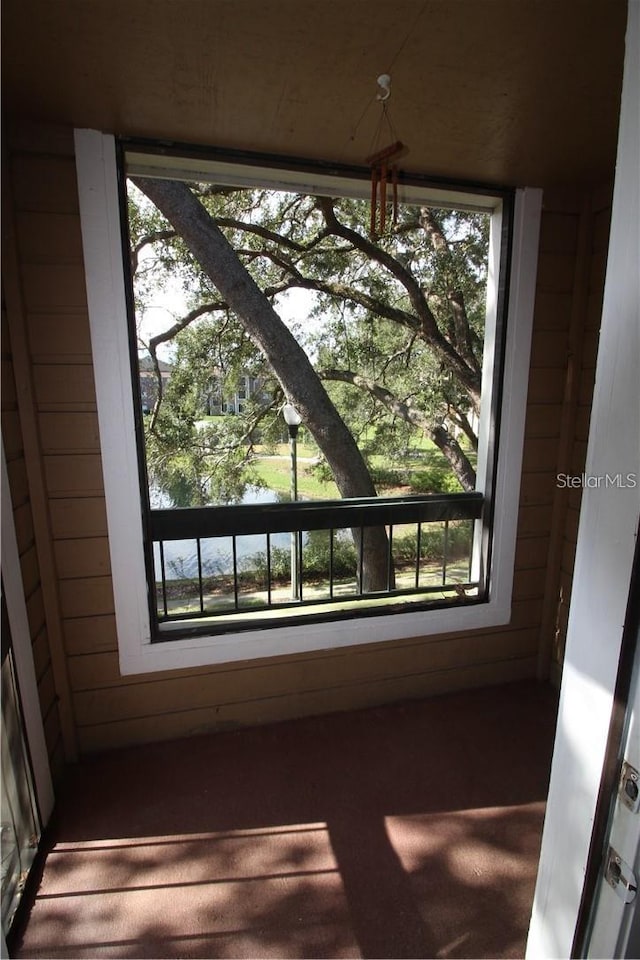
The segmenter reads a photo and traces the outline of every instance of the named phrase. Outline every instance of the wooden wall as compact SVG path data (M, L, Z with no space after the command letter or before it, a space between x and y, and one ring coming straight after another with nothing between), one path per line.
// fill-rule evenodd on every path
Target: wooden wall
M598 189L592 196L589 209L590 229L586 268L585 319L580 341L580 369L575 391L575 426L570 454L570 472L574 475L582 475L585 465L601 318L611 215L611 188ZM582 490L578 488L571 491L567 498L567 508L564 526L558 601L552 660L552 674L559 684L563 661L574 565Z
M533 360L540 363L539 375L543 380L556 378L559 370L562 374L561 401L545 418L545 432L557 441L555 470L550 491L551 522L540 639L540 673L560 685L582 491L580 487L563 486L566 477L580 478L584 471L602 304L611 210L611 188L604 187L592 192L547 197L540 249L540 265L535 318L536 336L543 351ZM554 362L552 350L555 344L557 352Z
M402 699L534 676L551 655L541 644L546 592L557 599L557 583L547 582L571 320L576 314L576 264L582 209L560 197L545 203L518 537L512 623L508 627L228 665L121 678L119 672L102 479L71 135L67 132L19 129L10 132L11 191L16 213L18 257L17 278L24 292L26 330L34 385L35 411L46 488L43 493L49 524L61 621L60 655L63 663L58 694L73 720L73 732L82 754L111 747Z

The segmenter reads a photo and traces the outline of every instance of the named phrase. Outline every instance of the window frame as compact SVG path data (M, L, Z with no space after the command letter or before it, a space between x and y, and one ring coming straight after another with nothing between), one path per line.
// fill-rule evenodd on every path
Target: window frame
M125 285L116 138L91 130L75 130L75 143L86 280L100 433L120 664L123 675L309 652L315 650L485 628L509 623L510 615L533 312L542 191L528 188L515 191L509 284L509 296L500 409L500 440L493 498L501 507L493 512L488 599L477 604L343 619L316 623L301 622L291 626L245 629L236 633L191 636L153 642L145 558L143 518L140 506L140 418L135 416ZM490 251L490 262L496 266L496 250Z

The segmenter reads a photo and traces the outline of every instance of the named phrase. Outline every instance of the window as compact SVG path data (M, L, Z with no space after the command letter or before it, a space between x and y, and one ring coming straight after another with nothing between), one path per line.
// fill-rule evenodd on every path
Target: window
M91 131L78 131L76 141L83 233L121 664L124 673L225 661L486 626L509 621L540 200L537 190L516 193L511 221L509 192L435 186L419 179L401 185L403 204L480 212L492 221L487 266L487 305L478 424L468 403L452 404L451 433L462 412L479 437L474 483L456 495L358 497L265 506L219 504L204 509L140 509L140 476L146 473L138 454L143 447L143 398L132 386L141 383L140 370L131 370L118 203L116 149L113 139ZM267 204L279 203L284 191L300 205L303 198L348 197L353 203L368 196L369 184L355 170L333 173L292 165L287 170L245 156L240 163L194 151L179 156L130 143L125 150L128 173L158 183L164 178L237 189L271 191ZM198 393L201 412L216 394L240 422L260 402L278 409L293 398L286 370L268 371L250 351L244 359L252 369L235 368L227 399L224 369L205 370L209 388ZM265 547L252 552L263 557L268 580L260 591L252 578L251 601L243 604L243 567L238 561L240 540L247 535L262 537ZM217 577L230 582L231 609L209 607L213 587L202 553L217 539L217 558L224 538L232 564ZM166 553L177 539L188 542L196 568L172 579L198 589L181 604L173 603ZM437 522L444 544L442 582L435 588L421 570L421 535ZM308 590L309 543L323 541L330 568L322 596ZM366 556L374 531L381 535L388 582L366 581ZM469 540L464 576L446 578L452 540ZM339 592L334 589L335 556L346 542L354 543L355 561L346 564ZM288 596L270 583L274 554L287 556ZM317 428L313 438L327 458L327 445ZM362 295L360 326L366 325L368 303ZM506 328L498 321L509 290ZM268 268L280 267L277 251L272 248ZM342 247L353 246L353 235L341 232ZM327 293L326 275L314 274L323 293ZM270 539L284 534L290 552ZM388 310L405 309L396 295ZM170 359L172 383L180 362ZM397 550L402 537L405 554L401 563Z

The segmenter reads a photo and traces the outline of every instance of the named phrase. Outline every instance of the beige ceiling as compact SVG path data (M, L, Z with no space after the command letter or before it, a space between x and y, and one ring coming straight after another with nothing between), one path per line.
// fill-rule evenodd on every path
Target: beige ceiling
M611 177L614 162L626 16L625 0L303 0L3 0L3 94L5 115L92 127L114 132L361 164L372 148L382 115L375 78L386 71L392 75L392 95L387 105L393 130L382 130L380 144L396 135L410 147L403 167L429 174L508 184L598 183Z

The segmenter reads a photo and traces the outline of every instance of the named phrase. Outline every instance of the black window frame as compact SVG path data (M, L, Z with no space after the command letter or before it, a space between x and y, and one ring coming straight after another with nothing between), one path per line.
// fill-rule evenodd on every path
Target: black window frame
M267 170L329 176L338 180L370 181L370 171L368 167L273 154L119 136L115 141L128 333L141 501L148 602L152 643L196 636L214 636L309 623L318 623L417 612L487 603L491 590L492 529L496 507L494 494L498 462L506 346L515 200L515 188L399 172L399 185L495 199L501 203L501 228L496 310L493 376L488 434L485 440L490 467L486 473L485 493L432 495L350 501L346 500L322 501L322 508L329 514L374 508L386 500L413 504L419 512L421 504L430 514L429 505L438 501L446 514L446 502L467 501L470 516L477 507L478 498L482 499L481 520L479 587L476 596L406 602L399 594L398 602L376 607L364 601L355 609L305 613L304 605L295 605L295 615L283 608L281 615L270 621L259 621L254 617L230 622L212 615L195 625L188 616L164 626L158 616L153 548L154 534L167 526L157 514L179 514L185 530L193 531L206 511L209 515L202 529L210 529L217 519L219 530L229 530L230 511L251 525L258 513L267 512L278 518L271 526L282 522L283 505L238 506L157 510L150 507L141 393L138 372L138 353L128 223L126 154L132 152L166 157L169 167L172 161L189 160L214 161ZM301 501L285 506L301 518L306 508Z

